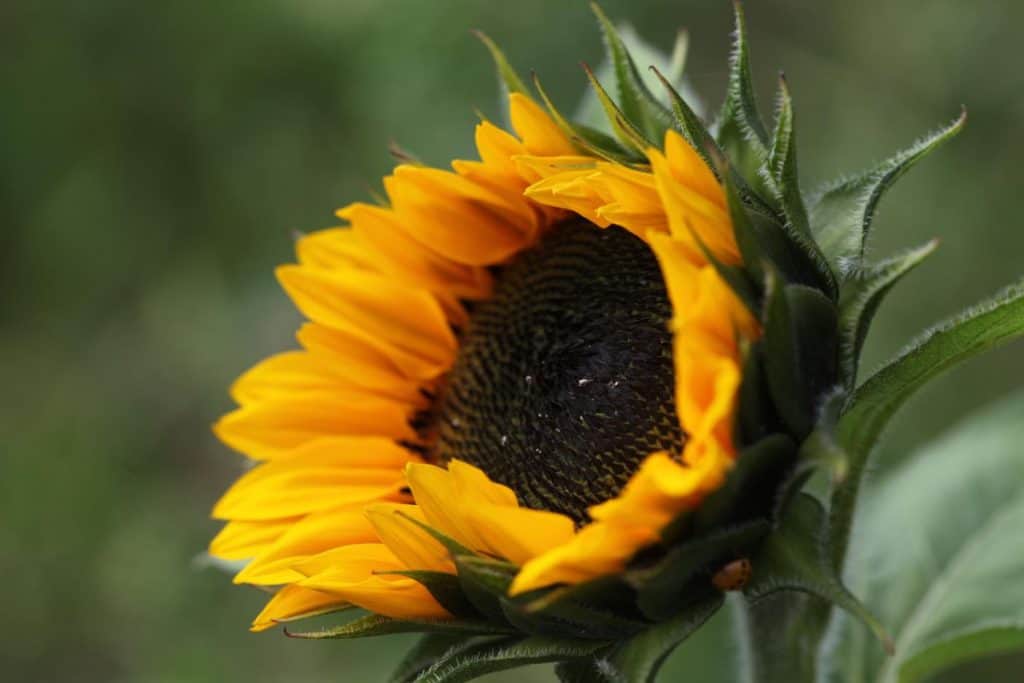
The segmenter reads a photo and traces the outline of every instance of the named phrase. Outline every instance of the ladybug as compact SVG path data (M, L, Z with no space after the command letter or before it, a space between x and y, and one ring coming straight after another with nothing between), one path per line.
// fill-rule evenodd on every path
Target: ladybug
M748 583L752 574L752 565L749 559L743 558L728 563L712 576L712 582L715 587L722 591L741 591Z

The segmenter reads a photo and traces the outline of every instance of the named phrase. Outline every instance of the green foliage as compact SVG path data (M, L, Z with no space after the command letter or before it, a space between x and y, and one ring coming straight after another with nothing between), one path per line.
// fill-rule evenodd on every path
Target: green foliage
M850 456L851 475L834 490L831 504L833 553L836 566L843 566L856 498L867 461L883 430L898 409L927 382L954 365L1005 342L1024 335L1024 286L1019 284L1005 290L990 300L970 309L962 315L935 328L878 371L855 391L838 424L838 439Z
M837 614L824 655L824 671L829 681L873 680L882 683L911 683L961 661L1024 647L1024 535L1024 465L1020 445L1024 440L1024 395L1019 393L963 421L939 439L917 451L907 465L889 474L863 497L846 576L866 604L894 632L895 656L885 660L876 649L865 646L863 634Z

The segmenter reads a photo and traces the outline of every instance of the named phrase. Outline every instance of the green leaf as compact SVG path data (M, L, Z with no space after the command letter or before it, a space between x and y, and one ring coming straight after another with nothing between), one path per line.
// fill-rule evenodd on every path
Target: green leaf
M970 309L960 316L933 329L884 366L856 390L838 425L839 441L850 456L850 476L833 491L831 506L832 551L837 568L843 565L858 491L867 461L884 428L895 413L913 394L930 380L958 363L1005 342L1024 335L1024 281L1008 288L989 300Z
M751 580L744 589L744 594L754 603L780 591L793 591L805 593L824 599L855 616L871 630L887 650L891 649L891 642L883 626L843 585L832 566L827 550L826 514L820 503L809 494L799 493L790 501L780 518L778 525L751 560L753 569Z
M505 634L513 632L508 627L479 620L460 619L434 620L400 620L373 614L342 625L311 632L285 632L288 637L313 640L322 639L348 639L400 633L425 632L437 632L453 634Z
M557 662L588 657L606 645L601 642L530 637L519 640L506 639L496 642L492 641L458 652L439 660L415 679L416 683L461 683L486 674L533 664Z
M628 640L614 651L604 669L608 680L613 681L625 680L631 683L653 683L659 670L673 650L700 628L723 604L722 594L716 594L692 605L673 619L658 624ZM612 672L621 672L617 679Z
M1024 647L1024 490L1024 393L1019 393L964 420L936 441L919 449L907 462L865 493L845 574L852 586L895 633L895 657L884 662L842 615L836 615L825 652L825 680L839 682L860 680L911 683L958 662Z
M934 252L939 242L934 240L922 246L873 265L851 272L842 287L839 302L840 348L840 363L845 385L851 389L855 386L860 354L872 320L883 299L895 284Z
M811 204L810 217L812 230L820 247L838 273L844 274L859 267L863 261L866 243L879 200L889 187L924 156L960 132L966 122L966 110L959 118L949 125L926 137L911 147L872 169L839 181L825 188Z
M602 29L609 61L612 65L619 97L619 105L627 120L637 125L647 138L660 141L671 124L673 114L651 93L638 70L631 54L615 27L596 2L592 2L591 7Z

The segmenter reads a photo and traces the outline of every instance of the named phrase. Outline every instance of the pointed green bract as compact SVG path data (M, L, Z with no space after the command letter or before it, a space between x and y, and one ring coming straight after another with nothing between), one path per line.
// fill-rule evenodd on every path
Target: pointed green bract
M476 30L474 34L486 47L490 53L497 69L500 80L509 93L529 94L524 82L509 62L504 54L494 41L482 31Z
M666 107L654 97L643 80L631 55L615 27L596 2L592 2L591 7L597 18L602 30L609 60L613 67L619 99L619 106L627 120L634 122L647 138L660 142L671 123L672 116Z
M859 267L863 261L865 248L878 203L886 190L919 160L961 131L966 122L966 111L958 119L873 169L835 183L825 188L811 204L810 214L811 226L817 241L833 266L839 273L846 273Z
M792 102L785 77L780 75L779 84L779 103L777 121L769 153L768 166L777 194L790 225L797 231L807 237L809 242L813 244L807 211L804 205L799 183L796 155L796 143Z
M762 157L767 150L768 136L759 112L754 91L750 62L744 11L742 5L738 0L734 0L735 30L735 40L731 60L731 66L726 98L720 118L720 136L739 134L745 141L759 149Z
M597 156L622 164L628 164L642 159L636 154L624 148L614 139L602 132L584 125L571 123L554 105L541 84L538 76L534 73L533 78L534 86L549 113L556 123L567 136L586 151Z
M842 286L839 303L841 371L847 387L852 390L855 385L860 355L873 317L884 298L894 285L935 251L939 241L933 240L925 245L850 273Z
M601 104L607 118L613 130L622 143L644 157L647 149L655 146L624 114L612 99L588 66L583 66L589 81Z
M401 633L432 632L467 635L506 634L514 632L511 628L483 620L459 619L433 619L427 620L395 619L375 614L371 614L340 626L307 632L295 632L285 631L286 635L292 638L313 640L330 639L349 639Z

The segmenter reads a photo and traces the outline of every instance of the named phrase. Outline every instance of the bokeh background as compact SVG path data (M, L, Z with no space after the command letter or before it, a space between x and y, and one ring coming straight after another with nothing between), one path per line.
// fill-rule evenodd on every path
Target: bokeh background
M499 115L492 65L469 29L485 28L525 73L534 68L562 106L571 108L585 90L579 61L601 62L600 36L583 1L251 0L152 2L121 0L6 0L0 4L0 600L0 672L9 681L374 681L393 664L405 639L322 644L245 631L265 598L195 560L218 527L207 515L219 492L241 471L242 459L214 441L208 425L230 406L224 389L234 376L264 355L291 345L297 317L275 284L271 268L291 258L292 232L334 225L333 208L366 195L393 163L386 150L393 139L437 165L470 153L475 109ZM827 179L877 161L968 106L971 120L964 135L917 168L883 203L873 244L879 255L938 236L944 246L886 305L869 344L867 369L897 349L917 331L1024 274L1021 190L1024 183L1024 75L1019 55L1024 5L1016 0L841 1L750 0L748 10L757 79L767 111L776 69L785 68L800 116L801 170L808 179ZM727 0L604 0L605 9L666 49L681 25L691 30L690 83L712 104L722 97L731 18ZM1024 349L1018 345L975 361L937 382L911 405L887 441L881 467L897 461L962 413L1022 384ZM1019 681L1020 661L1004 660L961 672L946 680ZM698 646L724 657L733 655L708 635ZM503 680L549 680L550 672L538 669Z

